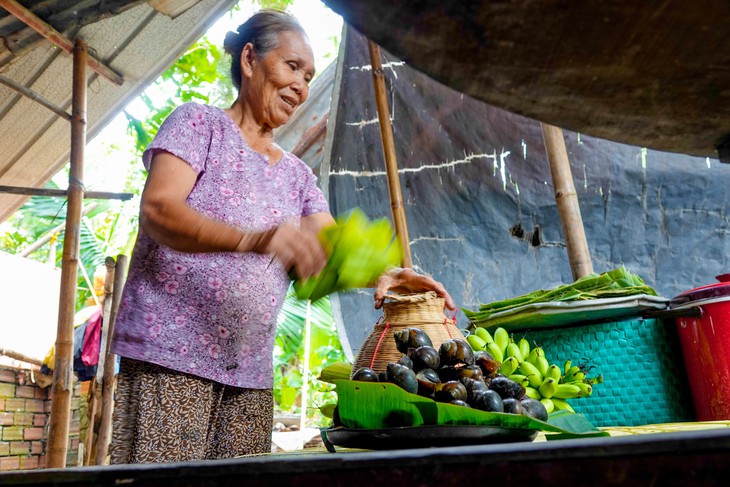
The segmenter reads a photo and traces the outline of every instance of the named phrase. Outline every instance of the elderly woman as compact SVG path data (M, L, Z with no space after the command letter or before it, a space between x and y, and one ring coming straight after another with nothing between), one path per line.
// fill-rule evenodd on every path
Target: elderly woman
M112 463L162 462L222 458L270 451L273 410L272 354L276 320L289 284L290 269L303 279L319 273L327 258L316 236L321 228L334 222L310 167L275 144L272 130L288 122L297 108L305 102L314 73L313 52L301 25L287 13L266 10L256 14L225 39L225 48L232 56L231 77L240 94L228 110L188 102L169 115L142 158L150 172L142 195L140 228L112 339L112 350L121 357L111 450ZM453 310L453 302L440 283L409 270L397 270L381 277L374 292L377 308L388 289L437 290Z

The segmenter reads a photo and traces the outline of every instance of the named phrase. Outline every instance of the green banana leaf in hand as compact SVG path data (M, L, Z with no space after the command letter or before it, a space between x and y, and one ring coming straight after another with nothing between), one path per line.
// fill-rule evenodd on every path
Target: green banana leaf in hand
M294 289L298 298L315 301L333 292L349 289L366 287L371 284L389 267L400 265L402 253L400 242L396 239L391 223L386 219L370 221L361 209L357 208L335 219L336 224L321 230L319 237L328 256L327 262L323 270L316 276L303 280L295 280Z

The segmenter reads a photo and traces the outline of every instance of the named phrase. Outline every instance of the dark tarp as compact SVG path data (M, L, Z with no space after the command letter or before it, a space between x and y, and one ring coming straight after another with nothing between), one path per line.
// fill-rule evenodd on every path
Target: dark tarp
M568 129L615 141L661 150L717 158L716 148L724 142L726 157L730 160L730 5L727 0L664 0L660 2L628 0L591 1L559 0L462 1L458 0L325 0L346 22L413 67L458 90L495 106Z
M414 266L444 283L459 305L472 309L484 303L572 281L539 123L490 106L444 86L410 68L384 50L384 64L399 169ZM730 167L711 159L648 150L565 131L565 137L595 272L604 272L624 264L667 298L698 285L714 282L714 276L729 271L730 248L727 186L730 179ZM343 40L341 75L335 80L336 105L330 115L331 157L324 160L320 177L335 215L360 206L371 217L392 217L366 40L351 28ZM351 346L356 352L381 313L373 309L372 289L340 294L335 300ZM458 313L458 326L465 326L465 315Z

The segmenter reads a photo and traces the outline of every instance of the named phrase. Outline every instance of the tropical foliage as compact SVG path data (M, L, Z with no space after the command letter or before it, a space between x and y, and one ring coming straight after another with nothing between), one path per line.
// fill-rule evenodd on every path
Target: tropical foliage
M317 380L322 369L334 363L346 360L336 332L329 298L320 299L311 303L309 313L307 313L307 301L297 299L294 291L291 287L278 318L277 333L274 352L274 381L276 385L274 392L277 405L281 411L300 412L304 404L308 405L307 415L322 427L329 422L320 412L318 408L336 400L331 386ZM305 370L307 371L309 387L308 397L302 397ZM305 367L305 358L306 338L309 342L309 360ZM310 322L308 338L304 333L307 316Z
M227 106L231 104L235 95L227 73L230 61L223 57L222 51L204 36L191 48L169 69L162 74L139 98L147 108L147 115L144 120L137 119L127 111L124 112L128 122L130 135L135 139L137 152L141 154L150 142L162 123L179 104L194 101L219 106Z
M130 254L136 232L137 216L120 202L105 200L100 200L93 203L85 205L80 227L80 271L78 275L77 296L77 309L82 308L91 296L90 286L84 275L84 271L91 280L96 269L103 266L106 256L115 256L121 253ZM24 255L35 260L52 263L57 267L61 267L66 213L66 201L62 198L36 197L30 198L26 204L7 221L3 228L9 229L0 236L0 248L5 252ZM36 245L38 241L47 241L42 246ZM46 186L56 188L55 184L51 182Z

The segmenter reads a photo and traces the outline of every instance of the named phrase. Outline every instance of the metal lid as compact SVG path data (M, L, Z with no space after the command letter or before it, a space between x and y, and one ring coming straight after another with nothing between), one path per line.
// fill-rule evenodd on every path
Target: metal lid
M669 304L670 308L678 307L690 302L703 301L711 299L715 299L725 297L730 297L730 273L719 275L715 277L719 282L699 287L685 292L672 299Z

